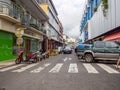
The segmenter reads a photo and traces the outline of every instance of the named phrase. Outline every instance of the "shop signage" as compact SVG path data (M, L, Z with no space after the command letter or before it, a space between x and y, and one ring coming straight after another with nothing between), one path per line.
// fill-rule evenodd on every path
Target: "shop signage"
M17 45L21 44L19 45L23 44L23 38L21 37L22 38L17 38L17 42L16 40L17 44Z

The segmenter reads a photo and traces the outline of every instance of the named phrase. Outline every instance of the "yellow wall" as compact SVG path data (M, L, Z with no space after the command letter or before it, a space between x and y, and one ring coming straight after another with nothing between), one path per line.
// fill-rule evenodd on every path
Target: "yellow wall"
M48 4L40 4L40 6L47 15L48 15Z

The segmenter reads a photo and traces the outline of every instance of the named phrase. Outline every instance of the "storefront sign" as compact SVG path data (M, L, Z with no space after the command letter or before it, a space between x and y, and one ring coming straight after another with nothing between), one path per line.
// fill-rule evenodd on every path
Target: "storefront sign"
M17 38L17 42L16 40L17 44L18 45L21 44L19 45L23 44L23 38Z

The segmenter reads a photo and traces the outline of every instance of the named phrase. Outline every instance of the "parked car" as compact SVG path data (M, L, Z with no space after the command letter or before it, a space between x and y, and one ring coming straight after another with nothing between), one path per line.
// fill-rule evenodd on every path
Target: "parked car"
M72 51L71 47L67 46L63 49L63 53L66 54L71 54L72 52Z
M118 60L120 51L120 46L116 43L112 41L97 41L93 42L93 43L91 48L83 48L85 49L78 48L76 54L77 52L77 55L82 57L87 62L91 62L99 60Z
M91 49L92 48L92 44L80 44L75 48L75 52L78 57L78 58L82 58L83 51L86 50Z

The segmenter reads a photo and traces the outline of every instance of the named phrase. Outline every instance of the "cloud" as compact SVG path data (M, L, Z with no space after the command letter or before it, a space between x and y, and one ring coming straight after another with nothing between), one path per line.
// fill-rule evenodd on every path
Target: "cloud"
M85 6L85 0L52 0L58 13L58 18L59 16L60 20L62 23L64 30L63 30L65 34L69 35L67 36L75 37L75 38L79 37L80 31L80 22L83 14L84 6L85 8L84 4Z

